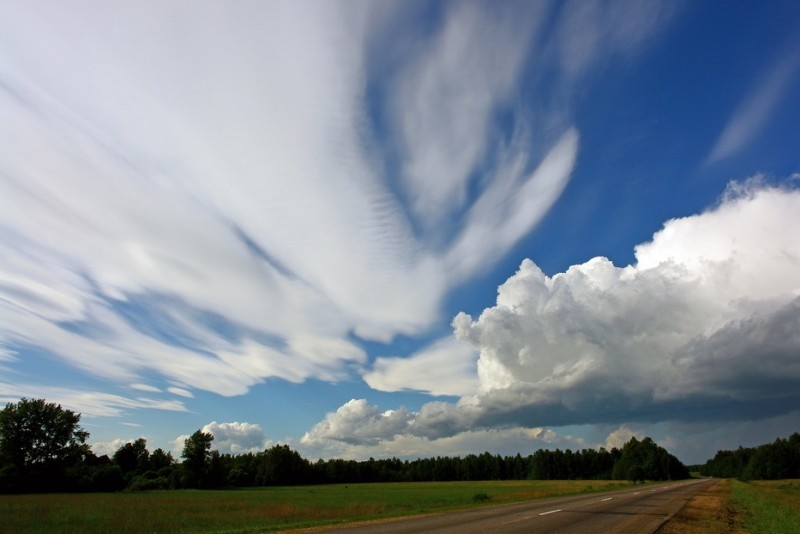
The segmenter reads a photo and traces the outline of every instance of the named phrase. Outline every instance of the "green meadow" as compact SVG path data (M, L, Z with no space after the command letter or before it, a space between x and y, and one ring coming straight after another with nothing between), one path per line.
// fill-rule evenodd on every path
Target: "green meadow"
M533 499L630 487L627 481L487 481L489 482L405 483L276 487L212 491L181 490L127 493L7 495L0 496L0 533L73 533L77 532L132 533L255 533L380 519L523 501Z
M742 514L743 525L746 530L754 534L774 533L779 534L800 534L800 480L778 480L774 481L759 481L747 482L733 481L731 500L736 509Z

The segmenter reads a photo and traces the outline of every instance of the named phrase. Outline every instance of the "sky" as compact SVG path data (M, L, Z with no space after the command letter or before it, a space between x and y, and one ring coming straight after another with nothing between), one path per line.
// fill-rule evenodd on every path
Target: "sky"
M58 2L10 0L0 3L0 403L40 397L80 413L94 450L103 455L139 437L180 457L184 438L199 429L213 433L215 450L237 454L286 443L309 459L461 456L471 453L532 454L536 449L618 447L633 436L650 436L686 463L702 463L720 449L757 445L800 430L800 6L795 1L420 1Z

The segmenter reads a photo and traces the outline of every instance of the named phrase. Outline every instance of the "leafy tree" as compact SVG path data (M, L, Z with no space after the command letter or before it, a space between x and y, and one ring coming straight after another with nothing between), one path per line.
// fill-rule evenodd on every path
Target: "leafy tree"
M613 478L620 480L628 478L629 470L635 466L640 466L644 472L644 478L651 480L672 480L689 478L688 469L676 458L654 442L651 438L646 437L640 442L633 436L630 441L623 446L620 457L615 464L613 470Z
M645 475L644 470L640 465L636 465L631 467L628 471L628 477L627 475L628 480L635 484L639 481L645 483Z
M211 434L198 430L185 440L182 455L184 459L183 465L186 473L186 485L193 487L201 487L205 482L210 455L211 443L215 437Z
M114 463L119 466L123 474L127 477L133 477L134 475L143 473L149 469L149 453L146 447L146 440L142 437L133 442L124 444L114 453L113 458Z
M258 455L259 461L255 481L257 485L295 485L307 483L311 480L311 469L309 463L287 445L276 445ZM360 477L361 481L365 479L365 475L368 471L369 462L362 462L363 468Z
M762 479L775 479L796 478L800 477L800 434L794 433L787 439L776 439L773 443L765 444L752 448L739 447L736 451L719 451L700 468L701 474L724 478L738 478L743 480Z
M174 460L170 452L166 452L160 448L156 448L149 457L150 469L157 471L172 467L174 463Z
M85 442L89 435L79 424L81 415L54 403L48 403L42 399L22 399L17 403L8 403L0 413L0 488L13 491L35 491L63 489L66 485L65 475L67 468L81 461L91 452Z

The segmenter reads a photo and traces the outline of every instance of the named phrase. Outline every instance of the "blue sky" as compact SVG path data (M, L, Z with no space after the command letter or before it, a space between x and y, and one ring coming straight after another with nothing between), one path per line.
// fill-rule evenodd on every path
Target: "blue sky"
M759 443L796 431L800 422L800 43L800 10L795 2L580 2L69 2L2 2L0 19L0 401L39 396L80 412L96 452L110 452L136 437L179 454L184 436L204 427L222 452L241 452L286 442L307 457L410 457L620 445L632 435L649 435L687 462L702 462L720 449Z

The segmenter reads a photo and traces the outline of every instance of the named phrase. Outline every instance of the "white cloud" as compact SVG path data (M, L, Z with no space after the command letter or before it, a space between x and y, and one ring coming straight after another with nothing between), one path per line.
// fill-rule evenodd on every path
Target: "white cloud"
M179 460L180 459L187 440L191 435L181 435L177 436L174 440L169 441L169 444L172 446L169 452L173 455L173 457Z
M376 443L384 439L400 434L407 433L409 425L413 422L415 416L403 408L384 412L380 412L377 406L370 406L365 399L352 399L332 413L327 414L324 420L319 423L302 437L301 444L312 444L319 440L332 440L345 443L357 444L362 443Z
M130 388L135 390L147 392L152 393L159 393L162 391L158 388L150 385L138 383L130 384Z
M168 387L167 390L169 392L176 395L188 398L192 398L193 396L192 392L183 388L175 387Z
M795 48L771 68L769 72L759 80L757 85L745 99L741 102L732 115L721 133L707 158L709 164L726 158L742 148L760 133L780 101L786 94L795 73L800 65L800 50Z
M269 441L265 439L263 430L260 425L243 422L229 422L223 423L211 422L200 429L204 432L211 433L214 437L212 444L212 448L224 454L240 454L250 452L255 453L260 452L269 447ZM187 436L182 436L181 445Z
M742 184L732 184L720 204L698 215L668 221L651 241L636 247L637 264L620 268L604 258L595 258L549 278L530 259L523 262L518 272L499 287L496 307L488 308L475 320L463 313L453 320L456 337L478 349L478 393L463 396L457 403L430 402L414 414L404 409L384 412L362 400L352 400L311 429L300 442L306 447L355 452L371 450L378 444L390 448L411 442L422 451L420 443L496 429L578 425L622 425L604 438L606 446L625 441L656 422L721 424L725 420L764 420L799 410L800 361L800 240L800 189L768 186L756 179ZM400 371L399 384L413 383L399 362L382 361L381 373L371 378L381 384L395 364Z
M24 383L14 383L0 382L0 400L5 400L9 402L17 402L21 397L34 398L44 398L51 402L59 404L65 408L80 413L84 417L115 417L123 415L131 410L150 409L184 412L188 410L181 401L149 398L145 397L129 398L102 392L46 386Z
M613 448L622 449L622 447L634 437L641 439L641 435L626 426L623 425L611 432L606 438L604 445L603 445L606 450L610 450Z
M665 26L678 7L675 2L666 2L659 0L645 0L634 2L617 1L605 2L597 0L573 0L562 3L559 10L558 37L558 54L562 70L567 78L577 78L596 63L599 57L617 54L631 56L641 53L650 38L658 34L659 28Z
M38 346L82 371L110 380L185 396L192 389L237 396L267 378L340 380L368 361L356 337L388 341L398 333L412 335L436 323L444 293L500 257L535 224L561 192L574 163L576 133L570 130L532 174L536 161L519 142L486 177L496 173L502 185L488 185L480 202L459 199L469 221L455 244L415 232L411 213L386 176L365 118L366 22L382 15L365 4L310 6L294 3L246 4L224 15L212 4L186 12L154 1L118 8L92 3L38 10L5 3L0 10L0 142L6 149L0 164L0 183L3 271L0 275L0 333L5 363L18 347ZM428 154L423 137L409 151L417 188L436 181L435 173L457 167L442 196L431 196L445 212L451 193L493 157L486 131L498 106L508 102L537 17L461 4L446 9L443 25L424 39L413 53L398 54L397 100L409 102L411 116L396 117L401 131L422 133L445 152ZM454 96L475 102L475 115L440 107ZM449 122L460 117L476 121L476 130ZM460 60L475 58L477 70L456 68ZM509 220L492 210L510 206ZM463 154L456 166L447 154ZM178 386L170 390L150 376Z
M301 439L298 448L307 458L345 458L364 459L370 457L393 457L410 458L429 457L441 455L458 456L490 450L498 454L513 454L545 448L567 447L582 448L587 446L585 440L567 435L560 435L550 429L534 428L469 429L465 424L457 432L437 434L429 431L437 428L442 421L441 416L453 406L445 403L428 403L418 413L410 412L403 408L381 412L377 406L370 405L363 399L353 399L339 408L336 412L330 413ZM446 424L452 426L452 420Z
M91 448L95 455L100 456L105 455L110 457L123 446L128 443L132 443L134 441L129 439L127 440L121 438L117 438L110 441L102 442L96 442L91 444Z
M407 357L380 357L376 359L371 370L363 374L364 381L374 389L381 391L398 391L411 390L423 392L433 395L467 395L474 392L477 386L476 363L478 353L468 345L460 342L451 336L439 340Z
M454 321L456 335L480 350L478 406L484 411L478 423L523 419L548 424L620 422L633 419L713 419L739 412L741 417L762 417L774 410L791 410L799 400L796 393L800 370L793 358L800 346L800 337L792 333L800 322L800 243L794 236L800 232L800 190L751 185L745 194L727 197L720 205L699 215L668 221L651 241L636 248L637 265L619 268L604 258L596 258L549 278L531 260L525 260L516 274L500 287L496 306L485 310L477 320L461 313Z
M576 130L570 128L549 151L535 170L527 176L522 175L526 167L523 155L513 154L512 159L504 161L493 181L471 207L467 214L464 227L448 252L445 260L450 276L457 280L462 280L478 271L494 258L500 256L535 226L561 194L569 179L576 160L579 136Z
M426 227L433 228L448 220L468 202L467 186L472 174L489 150L488 139L495 111L508 103L520 74L530 41L535 39L543 15L519 11L508 5L493 5L477 3L456 3L449 10L440 30L433 38L430 46L416 50L419 58L408 62L394 93L393 112L401 135L405 167L405 184L415 213Z

